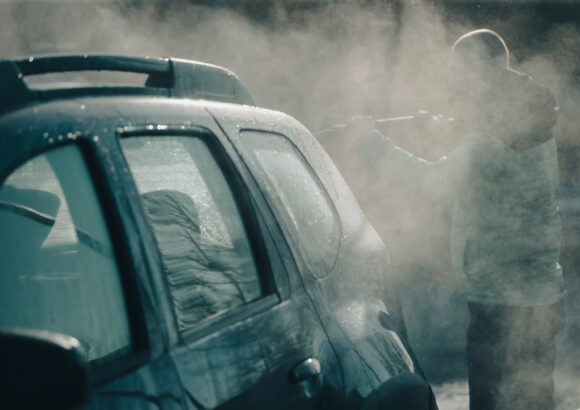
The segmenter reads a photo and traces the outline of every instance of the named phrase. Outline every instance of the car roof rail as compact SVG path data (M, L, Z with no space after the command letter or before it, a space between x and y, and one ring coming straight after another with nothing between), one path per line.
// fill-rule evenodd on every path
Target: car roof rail
M199 62L181 59L140 57L99 54L89 54L87 55L54 55L34 56L26 58L0 60L0 113L36 101L70 97L104 95L153 95L180 98L202 99L251 105L256 105L246 88L234 73L222 67ZM148 75L146 83L143 87L115 86L104 86L96 85L88 87L45 89L30 89L24 80L26 76L77 71L111 71L135 73Z

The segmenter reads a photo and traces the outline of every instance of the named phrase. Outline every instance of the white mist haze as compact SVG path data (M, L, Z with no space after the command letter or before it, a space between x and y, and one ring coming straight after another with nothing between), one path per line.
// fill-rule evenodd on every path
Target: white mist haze
M313 130L335 123L354 113L371 113L382 116L424 108L437 109L439 97L437 87L443 83L449 43L456 33L447 34L437 15L431 10L420 11L421 16L409 15L409 23L399 27L394 15L385 9L365 9L344 5L305 14L295 21L284 15L274 17L273 21L257 22L232 11L183 4L163 10L160 6L131 7L108 2L99 6L70 3L20 3L0 5L1 21L0 34L3 40L0 46L0 55L5 56L39 53L66 52L118 53L123 54L182 57L222 65L236 72L248 87L259 105L285 111L303 121Z
M235 72L245 84L258 105L286 112L301 121L313 132L346 122L350 116L364 114L379 118L414 115L420 110L428 111L413 122L402 121L378 126L380 130L401 146L433 161L454 149L462 141L447 118L453 115L448 106L448 67L451 45L458 36L474 28L486 26L497 30L511 47L513 68L529 73L539 82L552 87L559 101L561 115L556 130L559 146L572 154L560 156L561 170L565 177L577 176L580 94L577 77L580 31L577 25L565 24L554 26L524 49L527 41L521 33L532 22L524 15L495 16L483 24L447 14L440 4L420 1L361 6L341 2L298 12L281 7L262 17L248 15L224 8L196 6L183 2L121 2L112 0L97 4L86 2L0 2L0 58L33 54L68 53L106 53L186 58L223 66ZM421 351L438 351L440 356L461 356L465 336L462 329L469 318L462 297L454 287L449 258L449 226L452 198L436 187L421 189L395 169L392 175L371 175L352 150L353 130L346 128L319 138L352 187L362 208L385 242L395 266L395 275L403 288L403 302L410 336L422 361ZM580 397L579 381L566 374L557 377L566 395ZM464 375L466 369L449 361L449 369L440 372L453 377ZM560 398L562 410L580 408L580 402Z

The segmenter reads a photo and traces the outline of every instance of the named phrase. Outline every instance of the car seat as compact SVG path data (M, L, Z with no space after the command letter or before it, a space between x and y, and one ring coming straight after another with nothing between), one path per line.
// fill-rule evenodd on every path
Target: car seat
M193 199L185 193L172 190L159 190L146 193L142 195L145 210L151 224L160 249L163 263L170 287L179 327L183 329L196 324L206 318L243 303L239 287L234 278L216 259L220 254L212 246L202 243L199 214Z

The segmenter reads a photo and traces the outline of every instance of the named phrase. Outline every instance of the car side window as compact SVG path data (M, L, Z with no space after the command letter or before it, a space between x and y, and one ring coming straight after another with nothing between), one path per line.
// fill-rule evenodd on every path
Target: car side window
M204 141L198 137L176 136L144 136L121 139L121 145L141 196L146 213L158 244L168 281L179 330L184 331L194 328L202 321L225 313L260 298L263 294L261 282L246 229L234 195L218 162Z
M121 355L131 350L131 336L120 273L115 260L109 234L90 175L79 148L70 144L34 157L13 171L0 186L0 226L2 230L0 237L0 326L50 331L73 336L82 343L90 361Z
M240 136L245 158L266 187L266 193L271 199L285 224L291 231L304 258L312 273L319 278L325 276L332 271L337 258L341 239L341 228L339 218L330 198L313 170L297 148L287 139L279 135L265 132L243 131Z

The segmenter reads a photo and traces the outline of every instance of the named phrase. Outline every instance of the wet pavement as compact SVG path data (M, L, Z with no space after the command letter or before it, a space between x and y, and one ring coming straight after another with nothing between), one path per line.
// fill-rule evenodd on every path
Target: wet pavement
M580 410L580 279L576 279L568 282L566 301L567 313L567 325L558 337L558 345L557 362L554 376L555 386L555 410ZM429 376L432 380L434 390L440 410L467 410L469 405L469 398L464 358L460 355L456 354L442 359L437 363L433 362L427 363Z
M461 381L459 382L453 382L435 386L433 388L437 401L440 410L464 410L468 409L469 401L467 381Z
M574 375L560 369L556 372L555 376L556 396L555 394L556 410L580 410L580 379L577 374ZM440 410L468 410L469 402L468 386L466 381L457 381L434 386L433 388Z
M428 271L424 273L412 273L401 289L400 299L404 314L410 343L418 359L432 386L441 410L468 409L469 399L467 381L467 368L465 358L465 341L469 320L469 316L466 302L450 276L434 276ZM566 327L558 334L557 359L554 377L556 410L580 410L580 267L580 247L574 246L574 260L567 254L567 264L563 265L566 279ZM580 228L574 237L580 237Z

